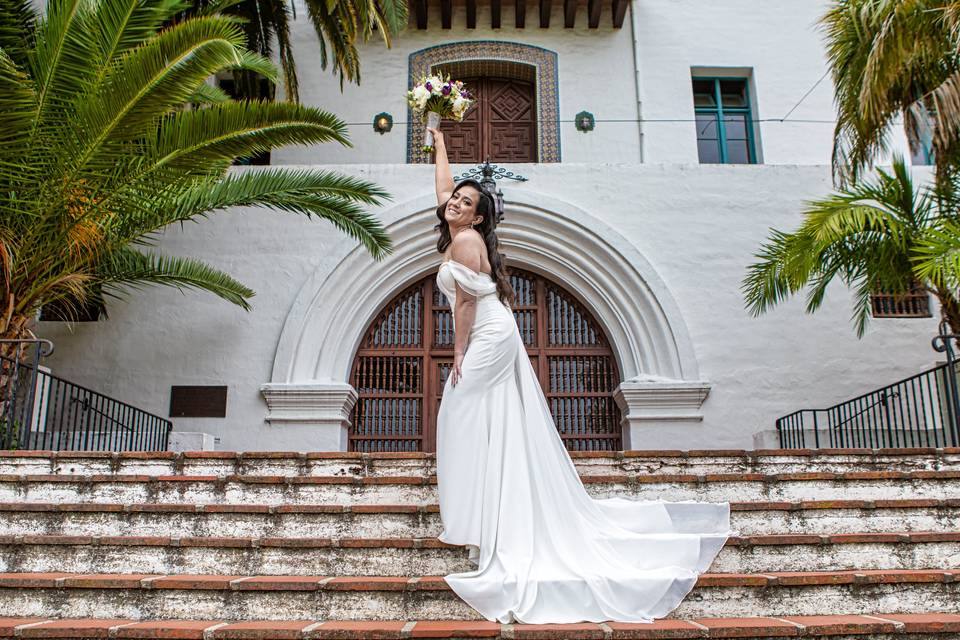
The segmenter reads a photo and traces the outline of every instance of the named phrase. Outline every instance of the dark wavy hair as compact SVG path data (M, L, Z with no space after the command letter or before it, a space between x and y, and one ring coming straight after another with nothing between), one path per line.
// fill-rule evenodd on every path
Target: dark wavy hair
M502 255L499 250L499 240L495 231L497 222L496 217L496 206L492 197L478 180L466 179L456 184L451 196L461 188L468 185L475 187L480 194L477 206L476 214L484 216L482 223L474 227L483 237L496 286L499 299L512 308L515 298L515 293L510 283L509 273L504 264ZM437 243L437 249L441 254L445 253L452 241L449 226L444 215L448 200L437 207L436 212L439 223L433 228L440 231Z

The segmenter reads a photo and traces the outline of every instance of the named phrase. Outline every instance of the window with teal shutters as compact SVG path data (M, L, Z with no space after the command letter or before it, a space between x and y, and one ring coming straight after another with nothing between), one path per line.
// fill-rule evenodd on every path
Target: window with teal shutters
M934 165L933 142L933 130L935 113L929 112L926 120L919 123L918 139L919 147L915 149L911 149L911 163L916 166L923 165Z
M711 163L750 164L757 162L747 78L694 77L693 88L696 122L698 152L700 163Z

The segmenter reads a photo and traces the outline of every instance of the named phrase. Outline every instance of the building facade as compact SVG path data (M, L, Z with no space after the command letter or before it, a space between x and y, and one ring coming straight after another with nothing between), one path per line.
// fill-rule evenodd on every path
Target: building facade
M865 337L857 339L851 322L852 294L838 283L830 287L823 310L807 315L799 297L756 319L748 315L739 285L771 227L789 231L799 224L804 201L830 193L834 110L818 20L828 3L787 0L644 0L576 3L418 2L411 3L410 25L387 50L378 41L362 47L362 84L340 87L338 78L319 68L316 36L301 6L292 27L302 101L329 110L348 122L352 147L329 145L275 150L271 164L314 166L375 181L392 195L387 205L371 210L390 231L395 251L379 262L328 223L271 211L236 209L164 233L160 247L167 254L201 257L256 290L249 313L207 294L158 288L135 292L122 302L107 302L110 319L73 325L43 321L39 333L57 344L48 364L54 372L164 416L183 404L174 387L192 386L202 407L204 388L228 387L224 415L173 415L177 443L195 448L187 434L210 433L218 448L237 450L433 450L435 414L453 349L448 307L431 283L437 267L433 166L419 148L423 128L408 111L404 93L420 72L446 72L475 86L479 105L463 123L443 123L457 174L469 171L485 158L526 181L500 180L506 211L498 233L519 295L516 317L561 432L570 449L745 448L775 446L774 420L799 408L825 407L930 367L939 356L929 347L939 313L930 299L927 313L873 319ZM381 134L372 125L377 114L389 114L393 128ZM929 177L928 157L915 157L918 182ZM901 131L891 150L907 151Z

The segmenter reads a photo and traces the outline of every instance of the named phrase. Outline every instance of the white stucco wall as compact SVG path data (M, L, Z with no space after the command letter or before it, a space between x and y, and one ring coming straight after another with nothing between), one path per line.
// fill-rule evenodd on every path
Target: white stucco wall
M582 8L577 29L563 30L562 7L554 7L551 30L538 28L538 3L527 3L526 29L515 29L513 5L503 5L501 30L490 30L489 4L478 2L477 29L466 29L465 6L454 3L453 29L440 29L439 4L432 3L429 30L416 30L415 23L396 39L390 50L375 39L361 48L361 85L345 85L341 94L338 77L320 69L316 35L303 10L298 10L298 19L291 30L300 77L300 96L302 102L330 110L349 123L353 149L331 146L282 150L275 153L275 163L329 163L374 162L401 163L406 161L406 101L409 55L419 50L445 43L479 40L504 40L542 47L558 53L559 103L561 119L572 120L576 113L585 109L594 113L597 118L636 119L636 105L631 32L627 21L621 29L611 28L608 6L600 29L587 29L585 13ZM571 121L561 124L562 161L578 162L604 160L630 162L639 160L639 139L636 123L619 124L600 129L587 136L577 132ZM392 131L382 136L372 130L373 116L382 111L392 113L395 123ZM603 73L603 81L591 84L588 91L580 91L588 79Z
M330 145L275 151L274 164L331 163L402 163L406 161L406 108L404 100L410 54L426 47L459 41L500 40L539 46L558 53L562 162L698 162L691 81L693 73L749 77L757 124L758 157L766 164L829 164L835 116L831 78L820 80L826 70L822 35L816 24L828 5L828 1L764 0L634 0L620 30L612 28L609 3L605 4L599 29L588 29L585 8L580 8L575 29L563 29L562 5L554 7L550 29L538 28L538 3L527 3L526 29L514 28L513 5L503 5L501 29L490 29L489 4L478 2L477 29L466 29L465 7L455 3L451 30L440 29L439 4L431 3L429 28L418 31L413 21L388 50L376 39L361 48L362 84L345 86L341 94L338 78L320 68L316 36L301 6L292 29L303 102L330 110L348 123L353 149ZM598 122L594 132L578 133L571 121L579 110L592 111ZM372 130L372 117L383 110L394 115L393 131L381 136ZM901 127L891 137L892 150L907 148ZM641 106L636 103L638 81Z
M628 240L653 267L680 310L694 348L700 378L711 384L701 423L653 430L633 447L752 447L753 433L772 428L774 418L798 408L825 406L920 371L937 359L928 342L936 329L935 319L874 320L866 337L857 341L850 320L850 297L841 285L830 289L824 309L815 315L803 314L803 300L796 299L757 320L746 315L739 288L745 269L770 227L794 229L803 200L829 191L829 168L787 165L766 167L637 164L515 166L530 182L502 184L507 200L521 189L543 194L581 209ZM270 380L279 336L296 295L307 280L327 274L354 244L327 223L258 210L240 210L217 214L183 229L172 227L162 237L161 249L168 254L201 257L257 291L249 313L205 293L156 288L131 293L126 302L108 302L110 320L76 325L72 335L63 323L42 322L39 333L57 343L49 364L55 373L165 416L171 384L228 384L227 419L174 419L176 430L209 432L220 438L220 449L310 449L311 432L274 429L263 422L266 408L259 386ZM375 180L402 202L432 193L432 167L407 165L348 165L332 168ZM366 319L356 319L355 336L365 329ZM395 207L388 225L404 214ZM509 234L509 205L502 232Z

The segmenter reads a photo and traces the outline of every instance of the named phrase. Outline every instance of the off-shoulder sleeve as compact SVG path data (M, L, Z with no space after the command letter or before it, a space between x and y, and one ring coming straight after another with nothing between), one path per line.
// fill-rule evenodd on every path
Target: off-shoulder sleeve
M464 291L473 296L480 297L491 293L496 292L496 284L488 275L475 272L463 265L452 261L447 264L455 280Z

